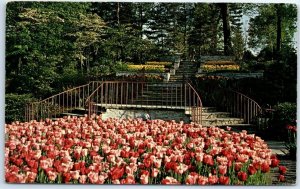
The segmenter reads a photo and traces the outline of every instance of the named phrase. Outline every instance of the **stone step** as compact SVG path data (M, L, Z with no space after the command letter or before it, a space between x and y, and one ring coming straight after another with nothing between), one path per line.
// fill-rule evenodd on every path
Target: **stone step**
M255 126L251 124L241 123L239 124L233 124L217 125L205 125L201 124L204 126L210 127L211 126L216 126L221 128L227 130L227 127L230 127L231 129L231 131L236 132L242 132L240 131L245 130L250 134L255 133Z
M194 69L182 68L184 69L180 69L176 70L175 74L176 72L176 74L179 73L194 73L198 70Z
M143 97L136 99L135 98L134 102L148 102L146 101L153 102L157 102L158 104L171 103L175 102L184 104L184 101L180 98L158 98L160 97L154 98L155 97L151 98L141 98Z
M237 118L215 118L213 119L202 119L202 125L209 125L213 126L213 125L217 126L222 125L230 125L241 124L245 121L243 119Z
M230 113L228 112L204 112L206 113L202 113L202 118L205 119L221 118L226 118L230 117Z
M152 98L152 97L156 98L160 97L158 98L180 98L184 97L184 92L176 91L178 92L174 91L168 92L169 93L165 92L161 93L161 91L146 91L148 92L143 92L145 93L138 95L146 98Z
M247 134L254 134L258 133L256 131L256 126L251 124L242 123L240 124L223 125L219 125L217 126L226 130L228 126L229 127L230 127L232 132L243 132L241 131L246 130L247 132Z
M170 80L181 80L182 82L183 78L182 76L180 77L170 77L169 81ZM185 79L188 79L193 77L190 77L186 76Z
M210 112L208 113L215 112L216 112L216 107L202 107L202 111L203 113L207 113Z
M147 100L135 100L134 103L137 104L151 105L156 106L184 106L184 102L182 101L176 100L178 101L174 100L160 100L160 101L156 99L149 99Z
M84 116L84 114L70 113L63 113L60 115L65 116L75 116L80 117Z
M177 96L181 94L185 94L183 93L185 92L178 89L177 90L173 89L162 89L156 88L158 89L147 89L149 90L145 89L144 91L139 93L139 95L148 96L170 96L174 95L174 96L178 95Z
M188 72L193 73L197 71L199 69L195 68L180 68L176 70L175 73L182 72Z

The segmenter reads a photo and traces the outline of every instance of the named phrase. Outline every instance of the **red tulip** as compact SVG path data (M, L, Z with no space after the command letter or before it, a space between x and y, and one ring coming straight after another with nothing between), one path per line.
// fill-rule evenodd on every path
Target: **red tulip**
M146 168L150 168L152 164L152 161L148 158L147 158L143 160L144 165Z
M285 180L285 176L281 174L278 176L278 180L281 182L284 182Z
M221 175L225 175L227 172L227 166L219 165L218 168L219 168L219 172Z
M69 183L71 179L71 174L69 173L63 173L64 183Z
M197 183L200 185L204 185L208 183L208 178L204 176L199 176L198 179Z
M119 179L123 176L125 172L124 167L116 167L112 168L112 169L109 174L110 174L111 179L114 180Z
M90 153L90 156L94 157L92 156L97 156L99 154L95 151L90 151L89 155Z
M271 162L271 167L273 168L278 166L280 161L276 158L274 159L272 159Z
M230 181L229 177L225 176L220 176L219 179L219 183L223 185L229 185Z
M257 171L253 165L251 165L248 167L248 171L249 175L254 175Z
M211 185L213 185L217 183L219 179L217 176L218 175L210 175L208 178L208 183Z
M171 181L167 179L163 179L161 182L161 184L168 185L166 184L171 184Z
M210 166L213 166L214 165L214 161L212 156L210 155L204 154L203 161L204 163Z
M73 169L76 170L80 170L80 168L81 168L79 163L77 161L75 164L74 162Z
M32 183L34 183L37 176L37 173L31 172L27 172L27 182Z
M266 173L270 171L270 167L268 163L264 162L265 163L262 163L261 167L261 171L264 173Z
M211 171L211 174L215 175L216 174L217 174L216 168L215 170L214 167Z
M279 173L283 175L287 172L287 168L284 166L280 166L278 167L279 169Z
M257 170L261 169L261 166L259 162L254 162L256 163L253 163L254 168Z
M129 152L127 152L124 150L122 150L120 154L122 156L120 157L127 158L129 157Z
M241 181L246 181L248 176L247 173L240 171L242 172L238 172L238 179Z
M241 162L237 162L236 161L235 166L234 168L236 172L240 171L243 165Z
M18 180L17 175L9 173L6 173L5 177L6 181L6 182L11 183L17 183Z
M273 159L277 159L277 155L276 154L272 154L270 158Z

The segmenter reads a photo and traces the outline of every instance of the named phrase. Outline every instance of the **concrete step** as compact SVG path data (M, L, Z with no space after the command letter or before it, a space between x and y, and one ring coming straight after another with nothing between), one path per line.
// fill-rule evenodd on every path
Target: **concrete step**
M223 129L227 130L227 127L230 127L231 129L231 131L236 132L241 132L242 130L246 130L248 134L254 134L255 132L255 126L251 124L241 123L239 124L233 124L217 125L205 125L201 124L204 126L208 127L212 126L216 126Z
M226 118L230 117L230 113L228 112L204 112L206 113L202 113L202 117L203 119L207 119L222 118Z
M231 131L236 132L243 132L241 131L246 130L247 132L247 134L256 134L256 126L252 124L240 123L242 124L235 124L221 125L217 125L217 126L226 130L228 126L229 127L231 128Z
M65 116L74 116L81 117L85 115L83 114L69 113L63 113L60 115Z
M214 125L216 126L223 125L230 125L241 124L245 121L243 119L237 118L215 118L213 119L202 119L202 125L212 125L210 126Z
M216 107L202 107L202 111L203 113L207 113L216 112Z
M160 100L160 101L156 99L157 100L135 100L134 103L137 104L151 105L156 106L154 105L161 106L184 106L184 102L183 101L169 100Z
M143 95L138 95L145 98L153 98L151 97L156 98L183 98L184 96L184 92L177 92L176 94L176 91L172 92L174 91L167 93L162 93L160 92L159 94L159 91L155 92L156 91L149 91L146 93L141 94Z

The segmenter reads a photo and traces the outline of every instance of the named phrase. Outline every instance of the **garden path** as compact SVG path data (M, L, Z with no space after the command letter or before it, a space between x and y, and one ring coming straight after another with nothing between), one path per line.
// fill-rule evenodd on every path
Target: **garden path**
M279 182L278 179L279 173L277 168L276 168L271 171L272 177L272 185L295 185L296 183L296 160L292 160L287 154L287 150L285 148L284 142L280 141L266 141L269 147L272 151L272 152L277 154L280 161L280 165L285 166L286 166L287 170L287 172L285 176L286 181L284 182Z

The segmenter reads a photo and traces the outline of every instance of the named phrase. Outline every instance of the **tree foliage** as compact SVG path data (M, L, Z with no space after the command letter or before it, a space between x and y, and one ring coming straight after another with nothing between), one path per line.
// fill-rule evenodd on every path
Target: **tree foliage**
M80 85L92 79L99 79L105 76L114 74L125 62L142 64L149 60L158 60L165 56L169 56L175 53L182 53L185 59L199 59L203 55L234 55L237 60L246 60L250 56L251 62L278 59L282 64L274 66L274 69L293 70L295 66L293 45L297 15L296 6L291 4L276 4L184 3L156 3L100 2L26 2L20 1L7 3L6 28L6 92L18 95L29 94L37 99L41 99L75 85ZM249 37L245 39L245 34L242 30L243 20L243 13L250 17L250 22L248 33ZM261 51L257 57L253 57L247 47ZM275 83L291 81L294 75L283 80L277 79Z
M291 4L258 4L256 8L257 10L257 15L250 19L249 34L249 39L248 43L249 47L259 49L269 48L275 50L277 45L276 41L277 37L277 30L279 29L277 25L277 17L280 16L281 18L280 30L281 38L281 45L286 46L292 45L294 36L296 29L297 9L295 5ZM278 13L278 8L280 10Z

